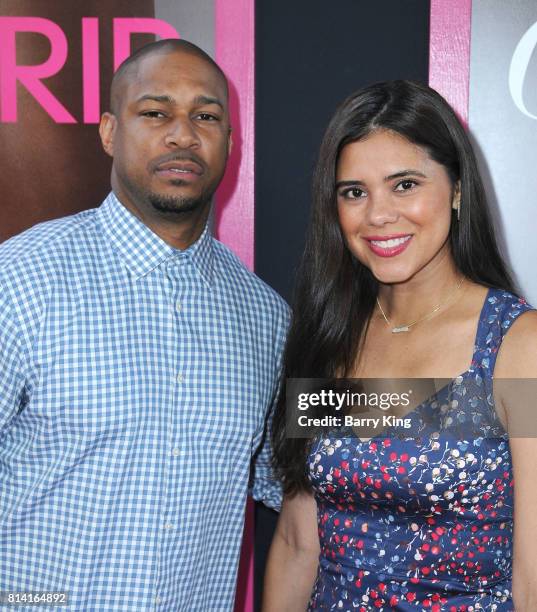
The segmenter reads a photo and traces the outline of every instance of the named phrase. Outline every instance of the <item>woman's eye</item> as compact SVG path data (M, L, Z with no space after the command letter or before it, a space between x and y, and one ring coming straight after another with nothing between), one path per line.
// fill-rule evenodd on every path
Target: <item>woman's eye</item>
M361 189L357 187L352 187L342 190L340 193L341 197L348 199L359 199L365 196L365 192Z
M413 189L417 184L417 182L413 180L404 180L399 182L396 186L395 190L398 191L408 191Z

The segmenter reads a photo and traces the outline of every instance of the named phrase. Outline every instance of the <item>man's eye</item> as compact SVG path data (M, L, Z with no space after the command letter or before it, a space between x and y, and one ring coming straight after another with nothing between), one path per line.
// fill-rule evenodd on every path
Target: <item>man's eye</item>
M218 121L219 119L218 117L209 113L200 113L196 116L203 121Z
M150 118L156 118L158 119L165 118L165 114L160 111L143 111L141 114L142 116Z
M415 180L406 179L401 181L396 185L395 190L398 191L407 191L411 190L418 184Z
M143 117L147 117L149 119L163 119L167 116L161 111L143 111L139 114Z
M367 193L358 187L351 187L344 189L340 192L340 196L346 199L351 199L351 200L363 198Z

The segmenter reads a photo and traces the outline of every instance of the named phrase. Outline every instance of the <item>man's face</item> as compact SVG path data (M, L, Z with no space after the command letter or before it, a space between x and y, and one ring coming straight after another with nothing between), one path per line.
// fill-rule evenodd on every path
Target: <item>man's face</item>
M101 134L105 149L113 158L112 184L120 200L127 206L142 211L156 210L161 212L176 213L192 211L209 202L223 175L230 147L230 133L226 87L222 77L211 65L199 57L183 51L155 53L144 58L121 78L116 114L103 119Z

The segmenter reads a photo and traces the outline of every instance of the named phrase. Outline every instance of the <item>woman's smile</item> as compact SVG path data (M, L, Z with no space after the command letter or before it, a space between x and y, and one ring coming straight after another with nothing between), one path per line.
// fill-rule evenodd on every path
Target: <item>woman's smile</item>
M381 257L393 257L405 251L409 244L412 238L412 234L406 234L404 235L399 235L382 237L378 236L366 236L364 239L373 253Z

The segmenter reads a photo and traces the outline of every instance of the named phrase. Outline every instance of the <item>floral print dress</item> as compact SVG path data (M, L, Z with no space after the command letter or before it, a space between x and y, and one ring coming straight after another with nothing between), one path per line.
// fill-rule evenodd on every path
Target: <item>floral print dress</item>
M364 442L355 436L333 437L329 434L314 440L308 459L308 476L313 488L318 510L318 528L321 548L319 568L308 610L352 611L389 610L440 612L504 611L513 610L511 591L513 509L513 478L508 438L494 410L492 395L492 376L497 353L504 335L519 315L531 308L525 301L505 291L489 289L480 317L471 367L406 416L412 418L412 436L393 430Z

